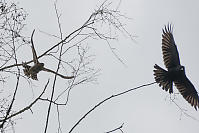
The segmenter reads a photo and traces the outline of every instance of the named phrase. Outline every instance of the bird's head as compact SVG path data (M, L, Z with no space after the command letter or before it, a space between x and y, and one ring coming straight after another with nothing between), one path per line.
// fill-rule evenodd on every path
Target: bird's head
M40 67L44 67L44 63L39 63L38 66Z
M185 72L185 67L180 65L176 68L180 71Z
M44 64L45 63L40 63L43 68Z

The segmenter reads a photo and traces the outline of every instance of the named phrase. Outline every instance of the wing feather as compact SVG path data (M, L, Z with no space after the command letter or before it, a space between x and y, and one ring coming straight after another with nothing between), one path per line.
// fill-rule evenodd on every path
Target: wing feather
M180 66L180 61L178 52L177 47L175 44L174 38L172 33L172 29L171 25L168 24L167 28L166 25L164 30L163 28L162 41L162 47L163 57L164 63L167 69L178 66L179 64Z
M174 81L175 85L181 94L187 102L191 104L191 106L195 106L193 107L197 110L198 107L199 109L199 99L198 94L195 88L188 78L186 76L185 74L181 79L182 80Z
M31 37L31 45L32 43L31 49L32 47L33 60L34 63L37 64L39 63L36 52L34 46L33 39L34 31L35 31L34 29Z

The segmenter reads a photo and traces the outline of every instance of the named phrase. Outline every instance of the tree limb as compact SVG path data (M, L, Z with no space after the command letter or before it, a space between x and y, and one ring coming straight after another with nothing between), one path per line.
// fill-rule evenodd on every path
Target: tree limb
M149 86L156 83L157 82L153 82L151 83L150 83L138 86L139 87L132 88L128 90L121 92L117 94L112 95L109 97L108 97L102 101L97 104L84 115L79 119L71 129L69 132L70 133L74 130L77 125L79 125L80 122L92 112L98 107L107 101L111 100L111 99L122 95L132 91L135 90L136 90L143 87Z

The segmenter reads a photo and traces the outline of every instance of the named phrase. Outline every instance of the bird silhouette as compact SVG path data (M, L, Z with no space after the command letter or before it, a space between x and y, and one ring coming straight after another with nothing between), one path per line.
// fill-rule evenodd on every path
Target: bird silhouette
M33 56L33 60L34 64L33 66L26 65L28 64L26 62L22 62L22 66L25 68L23 70L25 75L28 77L33 79L34 80L38 80L37 75L40 71L45 71L50 72L59 76L62 78L67 79L71 79L75 77L73 76L65 76L58 73L54 71L44 67L44 63L40 63L38 60L38 59L35 48L34 49L33 36L35 30L34 30L31 37L31 44L32 46L31 47Z
M167 70L165 70L156 64L154 66L155 70L154 71L155 81L161 86L163 90L168 91L168 89L170 94L173 93L173 82L180 93L188 103L189 103L197 110L198 107L199 109L199 99L198 94L194 86L187 77L185 73L185 67L180 64L179 54L174 40L173 33L173 27L169 24L163 29L162 40L162 50L164 65L166 66Z

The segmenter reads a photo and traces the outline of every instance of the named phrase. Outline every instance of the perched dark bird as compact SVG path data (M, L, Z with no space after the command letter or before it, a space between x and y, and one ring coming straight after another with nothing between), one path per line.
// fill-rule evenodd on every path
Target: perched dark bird
M174 40L173 34L172 32L173 28L172 26L168 24L168 26L163 29L162 40L162 50L164 63L167 69L168 70L165 70L156 64L154 66L155 70L154 71L155 81L161 86L163 90L168 91L169 89L169 93L173 93L173 81L176 87L187 102L191 104L195 109L199 108L199 99L198 94L195 88L188 78L186 76L185 71L185 67L180 64L180 61L178 52L177 47Z
M38 59L34 46L33 39L33 35L35 30L34 30L31 37L31 41L32 47L31 45L32 50L33 58L34 65L32 66L27 65L26 61L24 64L22 61L22 65L24 68L23 70L25 75L28 77L33 79L34 80L38 80L37 75L40 71L45 71L50 72L59 76L65 79L71 79L75 77L73 76L65 76L60 74L56 72L54 72L54 71L44 67L44 63L40 63L38 60Z

